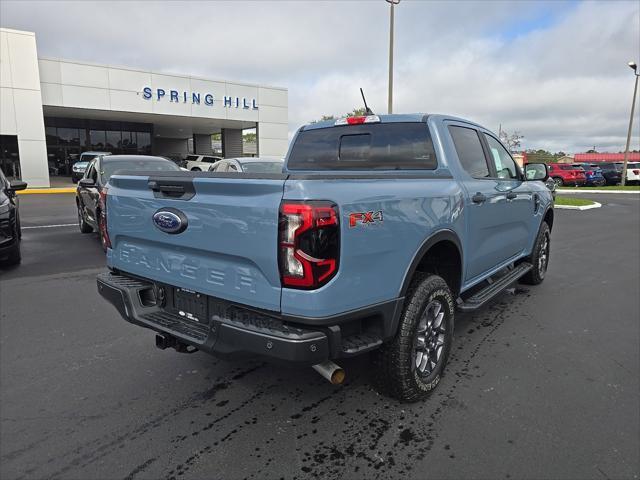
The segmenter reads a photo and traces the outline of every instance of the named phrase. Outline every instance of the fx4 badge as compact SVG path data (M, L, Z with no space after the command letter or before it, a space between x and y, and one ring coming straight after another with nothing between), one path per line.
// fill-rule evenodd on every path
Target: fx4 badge
M350 228L356 227L358 223L365 224L372 224L378 222L383 222L383 211L377 211L375 212L371 211L369 212L354 212L349 215L349 224Z

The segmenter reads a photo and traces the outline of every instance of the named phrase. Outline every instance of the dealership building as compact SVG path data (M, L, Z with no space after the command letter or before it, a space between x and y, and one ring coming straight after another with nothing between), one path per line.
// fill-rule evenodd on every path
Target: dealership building
M54 176L69 176L73 163L83 151L106 151L116 154L149 154L183 158L187 153L212 154L212 135L220 133L223 157L243 156L242 131L255 128L258 155L284 156L288 143L288 89L156 72L127 67L117 67L50 58L38 57L35 33L1 28L0 36L0 166L7 176L23 178L32 187L48 187Z

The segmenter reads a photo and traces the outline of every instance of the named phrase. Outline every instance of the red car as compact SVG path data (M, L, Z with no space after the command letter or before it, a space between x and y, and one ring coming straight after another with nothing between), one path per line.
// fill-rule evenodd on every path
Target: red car
M582 186L586 183L586 177L583 169L567 164L549 164L549 175L553 180L558 188L565 185Z

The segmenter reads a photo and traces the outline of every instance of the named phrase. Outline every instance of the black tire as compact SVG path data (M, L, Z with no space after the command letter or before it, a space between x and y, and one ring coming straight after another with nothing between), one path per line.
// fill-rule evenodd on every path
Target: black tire
M454 325L454 300L450 288L442 278L436 275L419 274L413 281L406 297L405 303L395 338L374 352L374 359L376 382L383 392L404 402L413 402L425 399L436 387L439 383L451 349ZM420 345L431 345L429 334L437 337L437 343L442 345L432 350L433 355L427 357L427 365L422 373L416 363L423 363L426 353L420 358ZM428 325L428 319L435 310L434 305L439 305L443 314L440 321L440 328L432 328L440 317L438 312L434 316L431 327L427 326L423 336L419 331L421 325Z
M194 167L190 170L193 171L202 171L201 169L197 167Z
M80 231L84 234L93 232L93 228L87 223L84 217L84 215L80 206L78 204L77 208L78 212L78 220Z
M564 184L564 182L562 178L558 177L553 177L553 180L556 185L556 187L562 187Z
M21 254L20 241L17 241L13 248L12 248L10 252L3 263L7 266L13 266L17 265L21 263Z
M521 278L520 282L530 285L538 285L544 280L548 266L550 253L550 229L547 223L543 221L540 227L534 246L532 254L527 260L534 266L526 275Z

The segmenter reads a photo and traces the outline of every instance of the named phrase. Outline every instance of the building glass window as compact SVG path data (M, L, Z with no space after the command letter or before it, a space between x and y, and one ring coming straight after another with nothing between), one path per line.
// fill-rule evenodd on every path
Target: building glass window
M58 127L57 130L57 135L60 144L65 145L80 145L79 133L77 128L62 128Z
M152 125L141 123L80 119L74 118L45 117L45 128L49 168L49 175L70 175L73 164L78 160L81 153L88 150L108 151L114 154L150 154L152 149Z
M7 178L13 179L16 178L21 178L18 143L16 135L0 135L0 167Z
M90 130L90 140L91 148L95 150L104 150L106 143L106 132L103 130Z
M122 131L106 131L106 149L109 151L119 150L122 146Z

